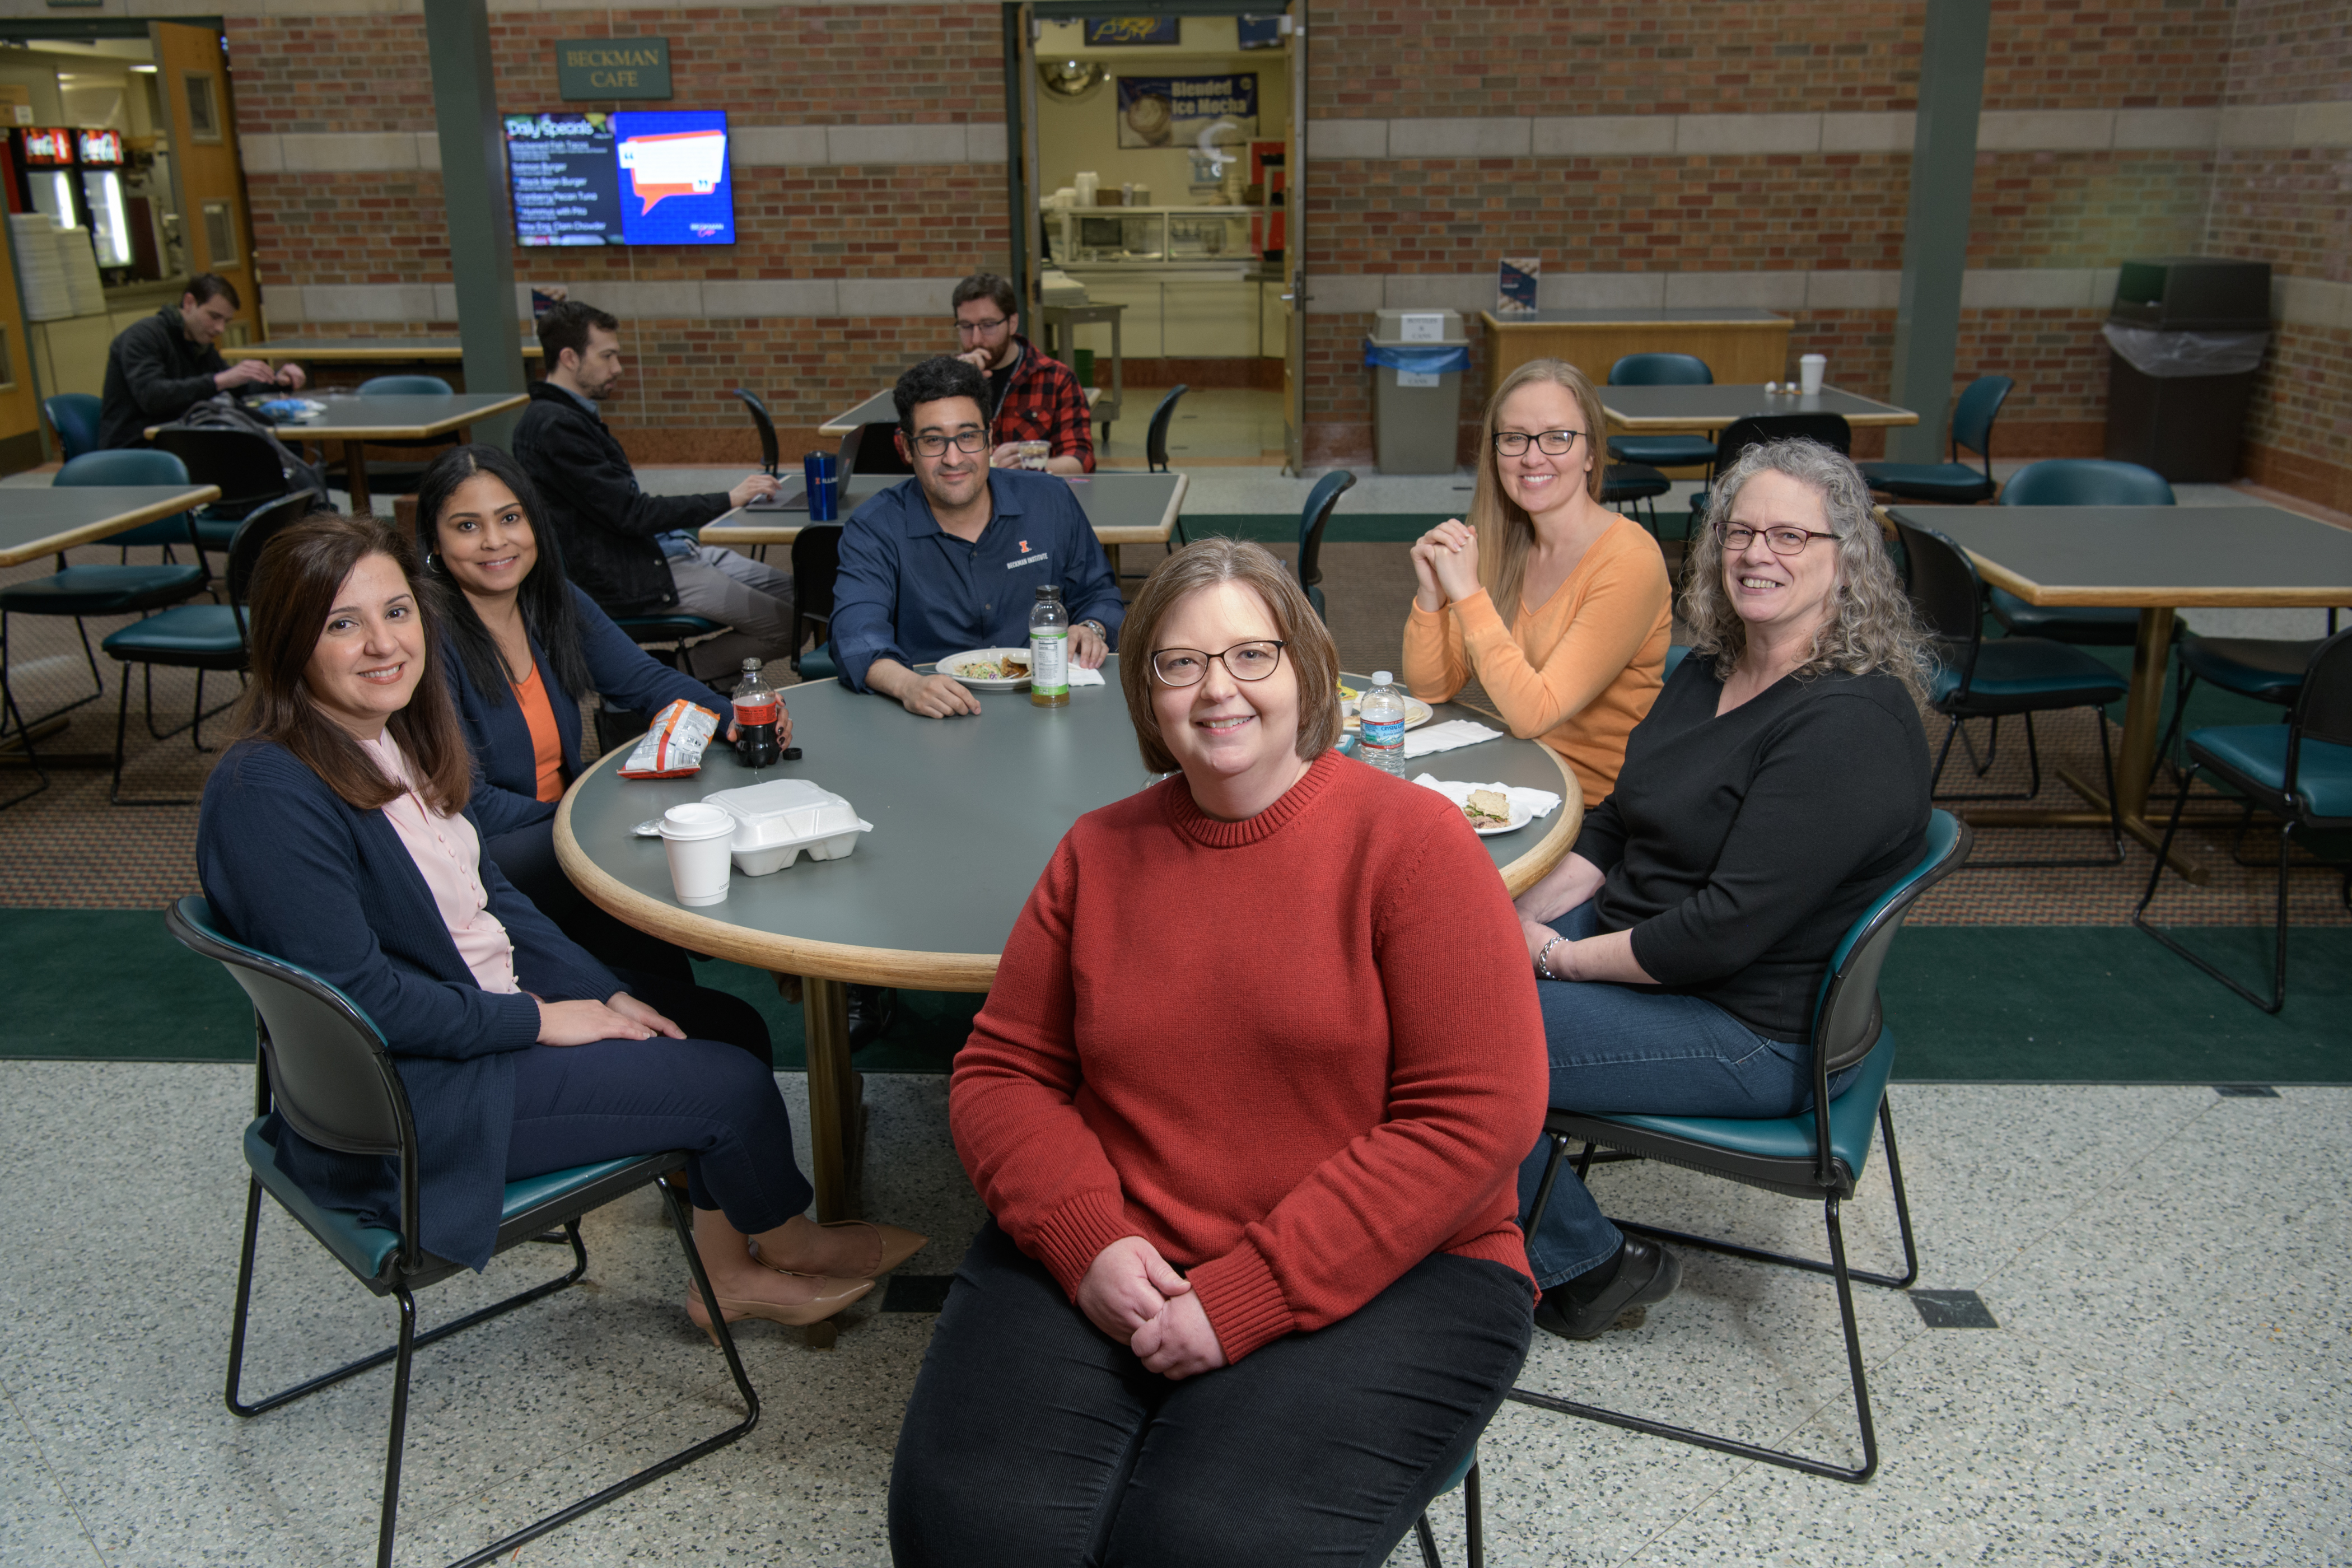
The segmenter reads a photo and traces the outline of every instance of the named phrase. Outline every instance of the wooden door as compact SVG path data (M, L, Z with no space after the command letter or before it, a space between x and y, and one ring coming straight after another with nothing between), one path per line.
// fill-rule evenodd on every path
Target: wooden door
M229 79L220 30L210 26L159 22L150 27L170 123L172 169L182 236L191 274L210 271L234 285L245 307L221 341L225 354L235 345L266 338L252 254L252 233L237 145Z
M38 465L44 460L37 394L24 321L20 312L10 247L0 243L0 474L15 473Z

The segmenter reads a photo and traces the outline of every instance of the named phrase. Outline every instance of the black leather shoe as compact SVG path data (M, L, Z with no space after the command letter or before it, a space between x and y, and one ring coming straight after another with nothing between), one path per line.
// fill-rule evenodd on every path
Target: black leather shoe
M1665 1300L1678 1287L1682 1266L1675 1254L1654 1240L1629 1232L1614 1262L1613 1274L1609 1264L1544 1291L1535 1312L1535 1322L1548 1331L1570 1340L1587 1341L1597 1338L1627 1310Z
M848 1044L853 1051L862 1048L886 1034L895 1021L897 1011L896 990L858 984L845 986Z

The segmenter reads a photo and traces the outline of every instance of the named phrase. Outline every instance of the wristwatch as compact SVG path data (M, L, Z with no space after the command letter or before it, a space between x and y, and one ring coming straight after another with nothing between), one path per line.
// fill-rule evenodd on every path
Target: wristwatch
M1108 630L1106 626L1097 619L1088 618L1076 623L1076 626L1091 627L1098 637L1108 643Z

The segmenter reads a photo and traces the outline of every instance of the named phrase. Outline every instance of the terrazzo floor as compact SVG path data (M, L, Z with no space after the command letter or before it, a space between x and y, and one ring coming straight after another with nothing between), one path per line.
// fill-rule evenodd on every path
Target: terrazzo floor
M1893 1097L1927 1288L1977 1292L1998 1328L1936 1329L1899 1293L1857 1289L1884 1463L1874 1482L1851 1488L1507 1404L1482 1444L1489 1561L1498 1564L2335 1563L2352 1554L2352 1407L2345 1258L2352 1253L2352 1089L2290 1088L2254 1097L2200 1088L1895 1087ZM252 1090L243 1067L0 1063L0 1564L351 1563L371 1552L390 1374L382 1371L247 1423L219 1402L245 1178L235 1143ZM592 1215L585 1284L420 1354L410 1417L400 1563L440 1563L734 1419L722 1363L682 1318L683 1265L648 1193ZM740 1336L764 1413L746 1440L520 1552L520 1563L885 1563L886 1482L898 1418L934 1318L862 1304L828 1353L767 1324ZM1825 1280L1693 1255L1680 1295L1589 1345L1538 1340L1523 1382L1838 1458L1855 1451L1832 1296ZM391 1317L273 1208L266 1214L248 1388L271 1388L388 1340ZM944 1079L871 1077L866 1209L933 1236L909 1269L945 1275L982 1215L944 1139ZM1645 1164L1598 1167L1593 1185L1612 1210L1797 1249L1819 1247L1818 1210ZM554 1251L528 1246L421 1299L428 1324L551 1272ZM1858 1265L1897 1256L1881 1158L1846 1218ZM1445 1561L1463 1561L1458 1493L1433 1510ZM804 1129L803 1080L780 1079Z

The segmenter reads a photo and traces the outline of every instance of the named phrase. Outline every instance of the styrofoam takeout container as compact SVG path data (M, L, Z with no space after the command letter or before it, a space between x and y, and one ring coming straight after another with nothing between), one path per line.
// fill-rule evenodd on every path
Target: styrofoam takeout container
M844 798L805 779L785 778L716 793L705 797L705 803L728 812L738 819L731 845L733 864L745 876L763 876L790 867L804 852L816 861L845 858L853 852L859 834L872 830Z

